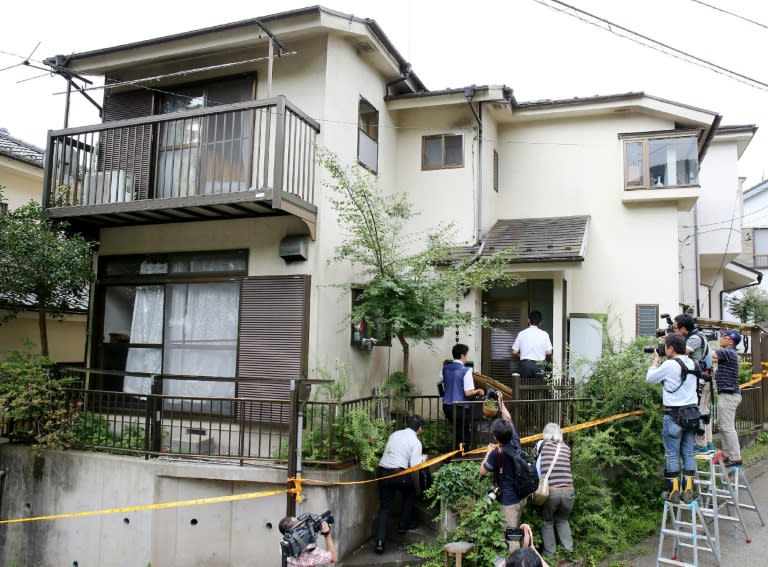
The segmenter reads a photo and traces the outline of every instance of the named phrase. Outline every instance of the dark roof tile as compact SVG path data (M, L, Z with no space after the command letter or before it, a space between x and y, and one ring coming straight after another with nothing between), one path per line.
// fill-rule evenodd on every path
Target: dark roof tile
M10 135L6 129L0 127L0 155L21 161L43 169L43 160L44 150L14 137Z

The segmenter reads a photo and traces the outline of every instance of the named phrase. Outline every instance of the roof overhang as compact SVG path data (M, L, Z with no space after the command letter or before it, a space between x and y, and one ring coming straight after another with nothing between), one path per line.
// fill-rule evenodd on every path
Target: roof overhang
M425 91L386 96L388 110L401 110L440 106L463 105L469 101L476 102L492 102L501 103L508 113L516 104L511 87L504 85L486 85L480 86L472 85L470 86L433 91Z
M260 25L268 26L270 32L290 49L290 42L321 34L339 34L347 39L386 76L394 80L403 77L404 71L409 65L391 42L375 20L356 17L319 6L315 6L265 16L97 50L73 54L65 57L57 56L46 59L47 64L57 63L81 75L103 75L116 73L123 70L156 65L174 61L187 60L219 53L232 53L268 44L269 38ZM427 90L415 73L410 72L402 84L413 90Z
M756 285L760 283L762 279L762 273L756 269L734 262L728 262L723 269L723 291L730 292L752 285Z
M758 128L756 125L727 125L725 126L720 126L715 133L712 143L735 143L737 148L737 157L740 158L753 138Z

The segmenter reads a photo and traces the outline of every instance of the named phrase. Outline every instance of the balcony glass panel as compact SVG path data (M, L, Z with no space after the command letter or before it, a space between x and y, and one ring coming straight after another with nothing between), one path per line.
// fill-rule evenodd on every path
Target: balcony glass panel
M643 146L642 142L628 142L626 145L626 186L639 187L645 186L643 160Z

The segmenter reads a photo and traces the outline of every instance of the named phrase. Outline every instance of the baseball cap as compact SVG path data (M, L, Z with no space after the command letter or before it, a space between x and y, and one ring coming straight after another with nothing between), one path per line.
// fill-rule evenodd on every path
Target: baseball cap
M729 337L733 341L734 345L738 345L741 340L741 336L739 332L735 330L730 329L723 332L720 336Z

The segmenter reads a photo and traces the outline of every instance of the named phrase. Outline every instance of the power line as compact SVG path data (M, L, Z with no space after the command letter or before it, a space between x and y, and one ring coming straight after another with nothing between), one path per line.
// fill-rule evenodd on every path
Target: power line
M547 0L564 8L561 8L548 4L546 0L532 0L552 10L558 11L609 32L619 37L630 40L643 46L677 58L725 76L760 90L768 90L768 83L753 78L676 48L629 29L616 23L558 0ZM617 29L631 35L626 35L616 32ZM580 15L592 18L593 22Z
M712 9L726 14L753 24L768 30L768 26L766 25L751 19L707 3L699 0L690 0L696 3Z

